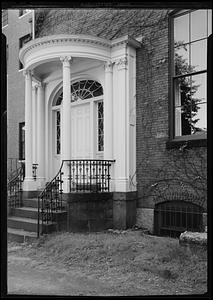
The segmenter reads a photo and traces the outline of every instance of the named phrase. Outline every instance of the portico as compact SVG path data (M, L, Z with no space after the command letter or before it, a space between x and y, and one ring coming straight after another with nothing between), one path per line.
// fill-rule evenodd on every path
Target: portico
M59 170L62 160L79 159L91 159L116 160L111 169L111 177L110 192L125 192L136 191L136 180L135 176L136 166L136 141L135 106L136 48L140 47L140 43L128 36L110 41L100 38L82 35L56 35L33 40L26 44L20 51L20 59L25 67L25 149L26 156L25 163L25 177L23 190L28 191L33 191L44 187L46 182L51 181ZM63 191L68 190L68 174L64 170L63 179ZM35 180L32 174L32 164L37 164L37 175ZM89 91L92 96L85 97L82 91L81 84L85 84L84 89ZM102 90L101 94L93 94L94 84ZM62 97L60 104L56 105L58 97ZM78 96L74 102L72 98L74 94ZM104 110L101 118L101 109ZM101 148L97 143L102 143ZM79 138L86 142L80 142ZM60 146L60 150L56 149Z

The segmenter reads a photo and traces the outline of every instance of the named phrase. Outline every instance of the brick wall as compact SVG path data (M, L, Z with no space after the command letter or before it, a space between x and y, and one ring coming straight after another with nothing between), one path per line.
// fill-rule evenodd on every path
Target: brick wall
M19 71L19 38L23 37L31 32L31 28L29 23L29 19L32 18L32 14L27 14L19 18L19 10L14 9L8 11L8 26L4 27L2 31L7 36L8 51L7 74L8 74L7 81L7 96L8 100L7 105L7 121L8 125L7 132L7 147L8 157L18 158L19 154L19 123L24 122L25 116L25 110L24 106L25 100L25 85L24 80L23 71Z
M53 34L86 34L111 39L128 34L134 37L140 36L144 37L142 48L137 50L137 64L136 68L137 76L136 84L137 134L137 143L136 147L137 155L137 179L138 199L137 208L153 208L155 203L167 200L173 200L180 199L188 201L188 200L206 207L206 147L193 148L182 151L178 149L167 149L166 146L169 136L169 101L171 100L169 94L169 63L168 59L169 49L168 16L168 10L148 10L140 9L134 10L98 9L78 10L71 9L69 10L60 10L42 11L37 13L37 37L47 36Z

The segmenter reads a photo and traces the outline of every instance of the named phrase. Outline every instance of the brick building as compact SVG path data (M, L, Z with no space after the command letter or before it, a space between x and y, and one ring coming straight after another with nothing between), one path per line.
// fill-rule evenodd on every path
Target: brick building
M7 90L8 98L8 137L8 177L19 165L21 160L24 160L24 136L23 132L25 115L25 110L24 106L25 100L24 88L25 82L23 74L23 66L19 59L19 51L22 46L31 39L34 38L34 11L27 9L2 9L2 33L6 36L7 42L7 72L8 92Z
M77 224L81 227L93 225L95 229L105 222L106 227L126 228L137 225L157 234L175 234L187 229L201 231L206 223L207 199L207 163L206 159L207 133L207 47L211 29L211 9L189 10L153 9L43 9L35 12L35 39L27 43L20 51L20 58L25 70L25 156L25 177L23 188L26 195L45 188L45 184L55 178L62 184L63 198L67 205L68 225L71 230ZM45 192L41 201L48 201ZM92 194L94 190L100 194ZM63 174L59 171L63 168Z

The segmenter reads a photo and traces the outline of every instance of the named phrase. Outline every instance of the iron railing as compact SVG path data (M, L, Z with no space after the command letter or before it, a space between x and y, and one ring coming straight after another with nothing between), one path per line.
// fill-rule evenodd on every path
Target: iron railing
M25 167L23 162L20 167L14 172L13 177L9 180L8 185L8 205L10 209L13 208L20 207L22 204L22 183L24 179L25 173Z
M203 221L203 214L202 209L196 206L191 205L187 207L188 206L173 206L163 205L163 206L155 208L154 212L155 234L162 236L179 237L180 234L185 231L197 231L199 232L204 230Z
M74 193L95 192L93 193L102 192L110 192L110 167L115 160L101 160L83 159L81 160L63 160L61 164L60 168L58 172L51 182L47 183L45 188L40 194L38 198L38 230L37 234L38 236L43 233L43 225L53 221L54 212L62 211L63 207L62 195L63 193L63 176L65 176L69 182L68 186L69 190L66 192Z
M22 166L23 162L21 161L17 158L7 158L7 175L8 181L12 180L17 173L21 166Z

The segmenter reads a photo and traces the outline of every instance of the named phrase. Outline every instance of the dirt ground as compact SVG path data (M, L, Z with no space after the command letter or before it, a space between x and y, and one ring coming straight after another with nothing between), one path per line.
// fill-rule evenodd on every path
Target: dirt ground
M8 294L41 295L98 296L175 295L203 294L207 292L207 263L205 250L192 252L180 246L177 239L165 238L145 235L139 231L127 231L123 232L116 232L81 234L64 233L51 235L36 242L19 244L11 242L8 243Z

